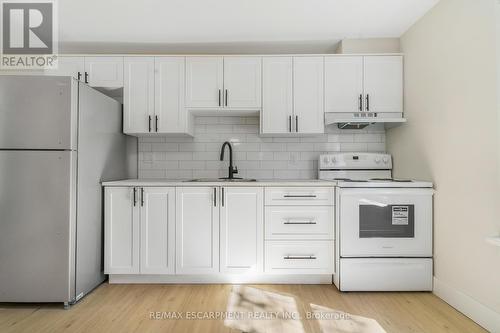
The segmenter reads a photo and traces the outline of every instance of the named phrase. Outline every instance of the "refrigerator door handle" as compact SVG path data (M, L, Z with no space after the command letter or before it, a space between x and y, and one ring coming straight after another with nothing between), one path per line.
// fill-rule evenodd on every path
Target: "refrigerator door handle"
M137 202L136 193L137 190L134 186L133 191L133 206L135 207Z
M141 207L145 206L144 205L144 188L141 188Z

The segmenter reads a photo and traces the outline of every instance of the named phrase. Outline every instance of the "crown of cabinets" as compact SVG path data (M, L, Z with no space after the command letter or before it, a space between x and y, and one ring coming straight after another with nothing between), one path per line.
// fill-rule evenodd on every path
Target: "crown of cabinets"
M167 135L172 134L193 135L193 115L227 115L260 114L260 135L287 136L313 135L324 133L326 113L349 118L376 115L380 118L392 118L403 117L403 57L399 55L266 56L236 56L60 56L57 70L36 71L2 71L1 74L47 75L69 75L86 82L91 86L111 92L123 87L124 120L123 132L132 135Z
M403 113L403 57L398 55L392 56L339 56L325 57L325 112L342 113L374 112L379 113Z

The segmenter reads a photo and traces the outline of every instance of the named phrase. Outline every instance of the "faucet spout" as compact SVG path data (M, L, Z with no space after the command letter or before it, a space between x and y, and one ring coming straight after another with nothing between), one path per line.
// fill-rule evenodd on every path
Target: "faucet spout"
M233 152L232 148L231 143L226 141L227 142L224 142L221 148L220 157L220 161L224 161L224 155L226 147L230 148L229 149L229 171L227 179L235 179L234 174L238 173L237 167L233 167Z

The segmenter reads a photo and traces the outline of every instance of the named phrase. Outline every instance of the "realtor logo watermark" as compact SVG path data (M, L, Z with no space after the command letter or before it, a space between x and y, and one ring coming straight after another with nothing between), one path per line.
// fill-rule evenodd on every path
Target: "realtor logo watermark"
M58 41L56 0L33 0L29 2L18 0L0 0L0 16L2 20L0 36L1 40L1 54L0 69L29 69L33 70L46 69L53 69L57 67L57 57Z

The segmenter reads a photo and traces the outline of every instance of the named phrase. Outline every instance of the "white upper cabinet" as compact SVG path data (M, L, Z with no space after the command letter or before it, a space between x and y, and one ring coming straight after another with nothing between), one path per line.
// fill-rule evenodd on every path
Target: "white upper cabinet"
M124 112L123 129L124 133L136 134L139 133L152 133L155 129L154 118L154 68L155 64L154 57L126 57L124 60Z
M85 57L59 56L58 59L58 64L56 69L49 69L44 71L43 75L67 76L71 76L75 78L83 81L85 77Z
M296 133L309 134L315 134L324 133L324 57L294 57L293 62L293 99L294 119L293 128Z
M283 134L292 132L293 94L293 57L263 57L263 75L262 84L263 88L261 120L261 134Z
M213 57L201 56L199 57L186 57L186 106L193 108L217 108L222 107L223 99L223 57Z
M137 199L137 189L129 187L119 187L113 188L107 187L105 191L105 274L138 274L140 270L139 259L139 209Z
M161 187L142 188L140 215L140 272L143 274L173 274L175 271L175 188Z
M102 56L100 57L85 57L85 75L87 76L86 81L91 87L116 88L123 87L124 57L110 57Z
M343 113L350 112L358 112L363 110L363 57L359 56L335 56L331 57L325 57L325 112L339 112Z
M220 229L220 269L221 273L255 273L263 271L263 232L263 188L240 187L221 188Z
M155 57L155 130L158 129L157 133L181 133L186 132L187 113L184 102L185 94L185 57Z
M227 108L236 108L261 109L261 57L244 57L236 56L234 57L224 57L224 95L223 106Z
M219 188L213 187L178 187L176 190L176 274L204 274L217 273L219 270L219 206L217 194Z
M366 111L382 113L403 113L403 60L402 56L364 56L364 77L365 109Z

